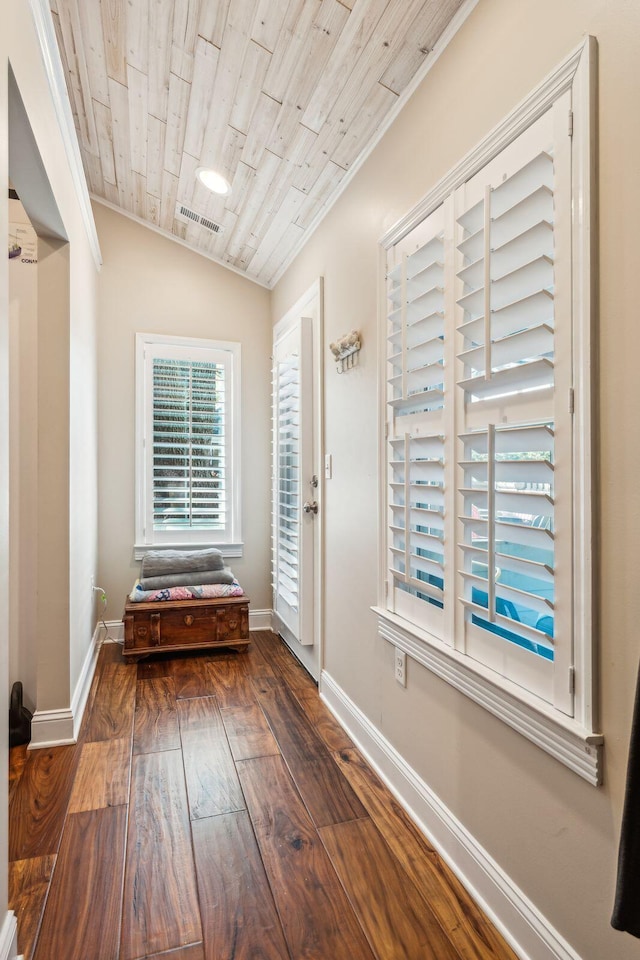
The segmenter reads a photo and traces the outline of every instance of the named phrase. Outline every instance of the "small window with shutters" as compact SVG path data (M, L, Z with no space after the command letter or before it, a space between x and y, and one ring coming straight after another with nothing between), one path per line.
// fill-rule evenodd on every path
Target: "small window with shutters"
M136 548L144 552L145 546L208 544L238 546L239 536L238 436L240 355L240 344L140 334L137 338L137 477Z
M589 74L592 44L587 43L560 72L503 125L472 153L383 242L386 260L385 436L383 600L378 607L380 633L584 775L598 783L600 735L594 733L591 570L591 346L592 304L590 215L593 154ZM544 726L551 716L564 729L559 733Z

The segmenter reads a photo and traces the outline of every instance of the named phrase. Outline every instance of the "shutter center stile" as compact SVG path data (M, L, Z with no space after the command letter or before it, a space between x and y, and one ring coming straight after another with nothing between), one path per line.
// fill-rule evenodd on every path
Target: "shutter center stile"
M491 185L486 185L484 193L484 221L483 228L484 262L484 349L485 356L484 369L484 377L488 382L492 377L492 343L491 339L492 333L491 278L491 201L492 189Z

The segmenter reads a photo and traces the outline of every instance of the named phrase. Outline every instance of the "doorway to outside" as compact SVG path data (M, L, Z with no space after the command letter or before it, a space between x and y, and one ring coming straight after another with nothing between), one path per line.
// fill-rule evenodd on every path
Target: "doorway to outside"
M323 487L322 454L322 330L323 286L321 277L275 326L273 346L273 486L272 507L274 628L315 679L319 679L322 663Z

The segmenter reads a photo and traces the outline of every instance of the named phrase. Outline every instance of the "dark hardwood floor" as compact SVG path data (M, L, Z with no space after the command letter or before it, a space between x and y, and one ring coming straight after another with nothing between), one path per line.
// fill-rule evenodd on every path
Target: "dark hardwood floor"
M258 631L248 651L167 656L135 664L124 664L118 644L105 644L101 650L78 745L30 752L15 747L10 756L10 906L18 915L19 947L26 960L311 960L513 960L513 953L388 791L320 701L314 682L275 635Z

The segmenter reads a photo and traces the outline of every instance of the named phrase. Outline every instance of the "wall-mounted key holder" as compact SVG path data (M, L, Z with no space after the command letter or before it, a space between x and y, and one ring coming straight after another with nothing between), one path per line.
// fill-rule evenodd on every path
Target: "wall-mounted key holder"
M358 363L358 354L361 348L361 337L359 331L354 330L350 333L344 335L335 342L330 343L330 348L336 362L337 372L341 374L347 369L351 368Z

